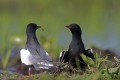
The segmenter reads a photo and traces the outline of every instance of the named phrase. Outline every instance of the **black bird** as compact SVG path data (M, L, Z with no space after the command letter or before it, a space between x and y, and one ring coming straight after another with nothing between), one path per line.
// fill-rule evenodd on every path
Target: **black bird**
M60 58L59 56L60 63L62 61L63 62L67 62L73 66L74 67L78 67L85 68L87 64L86 64L80 55L82 53L87 56L92 58L93 60L94 56L90 53L93 53L90 51L89 53L89 49L87 50L86 51L83 43L82 38L82 36L81 38L82 32L80 26L77 24L71 24L66 26L68 29L69 27L70 32L71 30L72 36L72 40L69 46L69 47L68 51L64 51L60 53Z
M25 49L21 49L20 54L22 63L24 63L26 65L33 65L37 71L41 68L44 69L48 69L54 65L50 62L52 62L52 59L48 54L39 43L38 41L35 33L38 28L41 28L41 26L37 26L37 25L33 23L29 23L31 24L28 24L26 31L27 39L25 47Z

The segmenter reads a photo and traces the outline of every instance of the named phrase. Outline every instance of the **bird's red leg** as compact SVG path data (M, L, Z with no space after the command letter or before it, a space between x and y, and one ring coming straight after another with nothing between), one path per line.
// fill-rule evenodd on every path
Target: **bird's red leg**
M24 74L24 70L25 66L22 62L21 67L21 73Z
M31 69L29 65L28 75L30 78L31 74Z

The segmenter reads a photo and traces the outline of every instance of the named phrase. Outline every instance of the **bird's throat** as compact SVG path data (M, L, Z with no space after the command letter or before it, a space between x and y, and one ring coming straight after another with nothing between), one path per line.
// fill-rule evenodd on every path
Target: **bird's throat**
M27 38L27 42L32 45L32 44L36 43L39 44L39 43L35 34L30 34L32 35L28 35Z

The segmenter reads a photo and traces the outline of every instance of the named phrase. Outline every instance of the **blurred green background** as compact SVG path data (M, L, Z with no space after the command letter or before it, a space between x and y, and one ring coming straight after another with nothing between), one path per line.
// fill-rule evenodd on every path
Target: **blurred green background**
M120 24L120 0L70 0L42 0L0 0L0 48L1 60L4 59L10 60L9 59L10 51L12 51L15 47L19 47L24 48L26 40L26 32L25 34L27 24L32 22L43 27L45 31L39 30L37 30L37 36L40 42L49 53L55 58L56 56L58 57L60 51L63 50L67 50L68 47L71 40L71 35L70 31L66 28L64 26L72 23L76 23L80 25L82 29L82 33L83 42L85 43L85 47L88 48L92 46L96 46L103 49L110 49L114 51L119 54L120 52ZM1 62L7 64L7 61L4 62L4 60Z

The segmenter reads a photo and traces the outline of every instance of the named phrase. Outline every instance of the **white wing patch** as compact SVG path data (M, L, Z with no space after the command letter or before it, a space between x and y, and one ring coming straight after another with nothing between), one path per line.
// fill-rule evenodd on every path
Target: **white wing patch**
M63 51L60 53L59 60L60 62L64 62L63 61L65 55L65 51Z
M49 56L48 52L46 52L46 55Z
M38 68L45 69L49 69L49 67L41 66Z
M31 65L35 62L32 55L30 54L29 50L21 49L20 52L21 62L25 64L26 65Z
M53 64L46 62L39 62L41 63L37 63L44 66L49 66L50 67L55 66Z
M46 54L46 60L51 61L52 61L52 59L49 55L47 51Z
M61 58L61 57L63 53L64 52L60 52L60 54L59 58Z
M36 64L39 64L39 68L44 69L50 69L48 68L55 66L51 63L47 62L40 62Z
M22 49L21 48L20 53L21 62L25 64L26 65L33 65L37 63L39 66L39 68L44 69L49 69L49 68L54 66L52 63L45 60L41 60L41 62L36 61L32 55L30 53L28 49L26 49L28 50ZM49 55L46 51L46 55L49 59Z
M93 49L91 47L90 49L91 53L93 53Z

